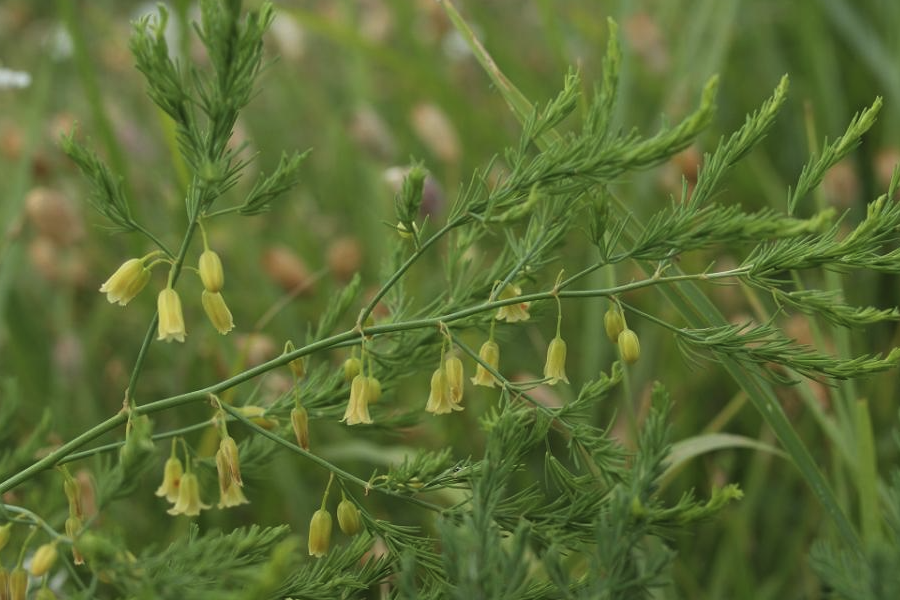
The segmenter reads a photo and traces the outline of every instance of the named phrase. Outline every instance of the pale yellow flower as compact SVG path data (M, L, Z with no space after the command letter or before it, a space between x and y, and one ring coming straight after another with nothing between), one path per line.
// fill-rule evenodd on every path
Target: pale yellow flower
M201 297L202 304L205 311L211 322L217 330L223 335L231 331L234 327L233 317L220 292L211 292L207 290L203 290Z
M211 506L202 502L200 496L199 482L196 474L187 471L182 478L179 488L179 492L177 500L174 506L167 511L169 515L176 515L183 514L187 516L198 516L201 510L209 509Z
M479 351L479 358L497 372L499 369L499 347L493 340L487 340L481 347ZM476 385L493 388L498 381L480 362L476 367L476 372L475 376L471 378L471 382Z
M58 554L55 543L46 543L41 546L35 551L30 568L31 575L34 577L40 577L47 573L53 566L57 560Z
M350 397L347 408L342 420L349 425L361 424L369 424L373 422L369 414L368 407L370 396L369 387L370 385L369 378L362 374L358 374L352 379Z
M199 273L205 290L214 293L221 291L224 284L224 275L221 261L217 253L211 250L207 249L201 255L199 259Z
M216 507L221 509L249 503L242 490L242 482L239 465L237 447L233 439L227 435L220 443L220 447L216 454L216 462L220 492L220 500Z
M619 336L625 328L625 322L621 313L617 308L611 306L604 315L604 323L606 332L609 339L614 343L618 343Z
M133 258L128 260L119 267L107 281L103 283L99 289L100 293L106 293L108 302L124 306L134 298L147 284L151 275L150 270L145 267L142 259Z
M165 497L168 502L175 503L178 498L181 481L183 474L183 466L181 461L177 457L173 456L166 460L164 468L164 478L162 483L156 491L155 495L161 497Z
M567 383L569 382L565 372L565 365L567 349L565 341L557 335L551 342L548 347L546 361L544 369L544 377L549 379L548 384L554 385L560 381Z
M455 410L463 410L463 408L452 401L450 389L445 369L443 365L432 374L430 391L425 410L436 415L452 413Z
M455 356L451 356L445 360L444 367L447 384L449 388L450 400L454 404L454 408L461 404L464 388L464 377L462 360Z
M349 500L344 497L339 504L337 510L337 516L340 529L345 534L351 536L355 535L362 530L362 524L359 509Z
M180 298L175 290L168 286L158 294L158 340L164 340L168 342L175 340L179 342L184 342L186 333Z
M521 321L528 320L530 316L528 312L529 303L523 302L499 307L495 318L498 320L505 320L510 323ZM522 292L521 287L510 284L507 284L498 296L498 300L509 300L521 296Z
M308 542L308 551L310 556L321 557L325 556L329 550L332 527L332 518L329 512L323 508L316 510L311 520L309 537Z
M640 358L640 345L638 337L634 331L626 328L620 334L618 338L618 344L621 356L624 361L629 364L635 363Z

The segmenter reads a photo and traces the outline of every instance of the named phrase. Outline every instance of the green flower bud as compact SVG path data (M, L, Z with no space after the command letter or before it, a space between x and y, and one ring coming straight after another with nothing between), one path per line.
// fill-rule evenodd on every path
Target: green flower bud
M612 343L618 343L619 336L625 328L625 323L621 313L615 306L610 306L604 316L604 324L607 335Z
M324 509L318 509L314 514L311 520L309 537L308 542L308 551L310 556L321 557L325 556L329 550L332 527L332 518L329 512Z
M337 516L340 529L344 533L351 536L355 535L362 530L362 525L360 513L357 507L349 500L345 498L339 503L337 510Z
M629 364L635 363L640 358L640 345L638 337L634 331L626 328L619 335L618 340L618 344L621 356L624 361Z

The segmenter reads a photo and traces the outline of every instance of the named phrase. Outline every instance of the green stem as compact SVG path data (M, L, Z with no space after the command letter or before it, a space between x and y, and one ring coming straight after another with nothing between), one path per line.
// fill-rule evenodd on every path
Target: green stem
M54 539L60 540L65 543L71 544L72 540L66 536L58 532L54 529L43 519L35 513L29 510L19 506L7 504L0 505L3 511L22 515L28 519L30 523L43 529Z
M449 221L433 235L418 247L414 252L385 283L373 297L367 306L363 309L357 322L357 327L362 327L368 317L374 309L377 304L427 249L452 229L462 224L466 221L466 217L460 216Z
M397 498L409 503L440 513L446 511L443 507L409 496L398 493L388 489L372 486L367 482L337 467L326 460L267 430L257 425L242 415L234 407L224 404L223 409L252 430L278 444L308 459L331 472L332 476L336 476L343 481L351 482L363 488L367 491L371 490L389 496ZM323 508L325 499L323 496ZM326 489L326 498L328 493Z
M167 257L171 259L175 257L173 254L163 242L154 234L138 223L134 223L134 225L138 231L142 233L158 246Z
M554 298L557 294L561 297L588 297L611 296L633 290L654 285L692 280L707 280L735 276L737 269L731 271L662 277L657 276L641 281L605 289L566 291L537 293L504 300L498 300L435 317L381 325L366 328L361 332L355 329L323 339L282 355L207 387L145 404L133 406L131 410L136 415L150 414L208 398L209 394L218 394L269 371L286 365L291 361L327 348L360 342L361 335L372 336L427 327L437 327L443 322L450 322L519 302L548 300ZM119 413L96 425L18 473L0 483L0 495L8 491L42 471L54 466L78 449L96 438L125 424L128 418L127 410L123 408Z
M126 392L126 405L134 409L136 405L134 392L148 351L153 339L154 332L158 326L158 311L152 318L140 348L131 374ZM184 237L178 254L175 258L170 269L168 283L169 287L174 286L180 274L191 241L197 226L197 220L193 219L190 223Z

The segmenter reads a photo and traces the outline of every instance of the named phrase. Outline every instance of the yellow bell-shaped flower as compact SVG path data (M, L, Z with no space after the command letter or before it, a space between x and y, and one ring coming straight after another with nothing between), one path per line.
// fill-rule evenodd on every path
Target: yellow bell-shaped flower
M368 405L370 397L369 386L370 385L369 378L362 374L358 374L352 379L350 397L346 411L342 419L347 425L364 424L370 424L373 422L369 414Z
M187 516L198 516L201 510L209 509L211 506L202 502L200 496L199 480L195 474L189 471L182 477L177 500L174 506L167 511L169 515L176 515L183 514Z
M493 340L487 340L481 347L479 351L479 358L497 372L499 369L499 347ZM476 367L476 372L475 376L471 378L471 382L476 385L493 388L498 381L480 362Z
M528 312L529 307L529 303L524 302L506 305L497 309L496 320L504 320L510 323L527 320L530 316ZM498 296L498 300L509 300L521 296L522 292L521 287L510 284L507 284Z
M224 284L224 275L221 261L217 253L211 250L207 249L201 255L199 259L199 273L205 290L213 293L220 292Z
M329 550L332 527L332 517L326 509L322 508L314 512L311 520L309 537L308 542L308 551L310 556L321 557L325 556Z
M158 340L183 342L187 334L186 333L180 298L175 290L168 286L158 294Z
M208 317L218 332L224 335L231 331L234 327L233 317L220 292L211 292L207 290L203 290L201 297L202 305Z
M618 344L621 356L624 361L629 364L635 363L640 358L640 345L638 337L634 331L626 328L620 334L618 338Z
M108 302L125 306L144 288L149 281L151 275L150 270L145 267L143 259L132 258L128 260L119 267L107 281L103 283L99 289L100 293L106 293Z
M159 497L165 497L168 502L175 503L178 499L183 472L183 465L179 458L172 456L166 462L164 468L164 478L162 483L154 494Z
M546 360L544 370L544 377L549 379L548 384L554 385L560 381L567 383L569 382L565 372L565 365L567 349L566 343L558 334L551 342L548 347Z

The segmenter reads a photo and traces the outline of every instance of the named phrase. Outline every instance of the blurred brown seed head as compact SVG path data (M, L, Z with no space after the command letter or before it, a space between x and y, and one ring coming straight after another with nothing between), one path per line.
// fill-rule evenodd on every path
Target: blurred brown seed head
M376 158L383 160L388 160L396 154L396 144L393 136L388 126L378 113L369 105L363 105L355 110L348 127L350 136L362 149Z
M900 148L894 147L888 147L880 150L875 157L874 169L879 192L886 189L889 185L895 168L900 164Z
M314 289L313 279L304 261L288 247L281 245L268 248L262 256L262 268L269 278L286 292L297 292L303 294L313 293Z
M670 56L661 30L655 19L649 14L645 12L639 12L630 16L624 23L623 27L630 46L645 63L651 72L658 73L665 71L670 62Z
M461 144L455 128L444 111L436 105L431 103L420 103L413 108L410 117L413 128L422 143L437 157L445 163L457 163L461 155Z
M49 238L42 236L37 236L29 242L28 249L29 260L34 270L38 273L45 279L49 281L57 281L60 276L60 268L57 247Z
M26 214L31 224L42 236L46 236L59 245L67 245L79 240L84 236L84 227L80 216L67 196L58 191L43 187L38 187L31 190L26 197L25 204Z
M248 367L254 367L275 357L279 352L277 345L271 337L261 333L251 333L245 335L236 337L236 342L239 350L245 358L244 364Z
M362 37L372 42L384 42L390 35L394 28L394 20L391 11L382 0L358 0L358 5L360 9L359 24L359 32Z
M334 277L341 281L347 281L352 278L355 273L359 271L362 261L362 249L360 243L355 237L345 236L337 239L330 244L327 253L327 257L329 268Z
M844 159L836 164L826 173L822 182L822 189L829 204L842 208L849 208L858 204L860 195L860 183L851 159Z
M12 162L20 158L23 146L23 136L21 128L15 123L11 121L5 120L0 124L0 153L5 158Z

